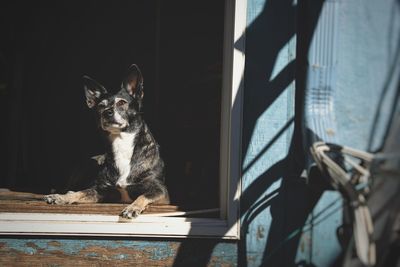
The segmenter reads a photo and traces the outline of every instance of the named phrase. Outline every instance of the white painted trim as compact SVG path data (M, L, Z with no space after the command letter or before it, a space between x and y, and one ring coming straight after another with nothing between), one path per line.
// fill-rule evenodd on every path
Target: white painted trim
M194 237L216 237L226 239L238 239L240 235L240 211L239 202L241 190L241 136L242 122L243 82L245 59L244 46L247 12L247 0L226 0L225 9L225 21L223 75L221 113L220 182L220 206L221 214L220 219L200 218L165 217L150 215L142 215L131 221L121 220L118 216L98 215L23 213L0 213L0 234L7 235L64 235L87 236L127 236L150 237L171 237L175 238Z
M226 14L232 14L231 16L225 15L224 55L223 66L223 82L221 112L220 165L220 203L221 211L220 218L227 220L228 227L236 232L238 239L240 235L240 207L239 202L241 191L241 152L243 88L243 82L245 62L245 34L247 22L247 0L227 0L225 3Z
M89 236L87 235L103 236L134 236L141 237L145 236L156 237L169 237L182 238L190 236L215 237L220 237L224 239L236 239L237 237L234 231L230 231L227 226L226 221L218 219L156 217L158 216L140 216L133 220L128 220L122 219L118 216L105 215L59 214L21 213L0 213L0 224L1 234L8 235L79 235Z

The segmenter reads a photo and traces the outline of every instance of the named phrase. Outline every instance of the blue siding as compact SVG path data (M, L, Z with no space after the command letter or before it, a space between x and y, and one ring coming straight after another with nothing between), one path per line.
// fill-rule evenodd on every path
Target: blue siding
M288 162L287 158L292 139L294 123L294 98L295 94L294 71L294 64L296 47L294 6L291 1L270 1L250 0L248 4L246 43L246 61L244 99L243 165L243 190L242 217L243 233L239 252L243 253L241 265L258 266L263 263L272 266L282 265L285 261L282 255L282 249L278 244L282 242L285 236L286 226L285 203L282 185Z
M312 34L309 50L307 51L307 78L305 88L305 105L304 109L307 139L306 146L310 146L316 140L321 139L327 142L337 143L337 133L336 120L334 112L334 101L336 97L338 62L339 20L340 1L334 0L323 2L315 27L306 29ZM304 234L302 239L310 240L310 253L308 261L316 266L327 266L331 265L340 253L340 246L336 234L336 229L341 225L342 219L342 200L339 193L332 191L327 191L322 194L309 217L308 221L310 228Z
M342 1L340 12L340 36L338 46L339 53L337 90L338 100L336 104L336 114L338 119L339 139L342 144L351 146L361 149L376 149L382 141L382 135L386 125L390 109L394 101L399 101L393 97L396 87L397 89L400 70L400 57L399 53L400 39L400 2L393 0L382 0L378 1L368 0L364 1L358 0ZM382 104L379 117L374 119L382 96ZM370 134L374 132L374 142L370 144Z
M308 122L308 129L315 133L323 140L370 151L376 149L382 141L384 131L393 103L400 100L394 98L395 91L398 85L400 70L400 56L395 55L399 53L400 19L400 5L398 1L387 0L383 1L325 1L313 37L308 57L308 81L306 88L312 97L319 93L319 102L313 106L321 109L309 111L310 105L306 104L306 111ZM311 249L310 262L317 266L327 266L331 264L340 252L340 248L335 231L341 224L341 202L339 194L329 190L323 194L314 209L309 219L313 223L310 235L304 234L303 239L311 239ZM317 217L328 217L322 221Z

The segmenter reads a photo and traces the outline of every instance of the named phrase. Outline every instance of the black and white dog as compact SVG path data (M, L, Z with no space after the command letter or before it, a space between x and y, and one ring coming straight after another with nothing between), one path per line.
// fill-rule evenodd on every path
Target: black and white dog
M112 95L100 84L87 76L83 77L87 106L94 110L100 126L107 136L109 141L108 151L104 154L94 185L85 190L63 194L56 194L46 195L44 198L47 203L52 204L93 203L102 201L110 194L118 190L120 194L122 203L132 203L122 210L120 217L131 218L138 216L150 203L169 203L168 193L164 183L164 163L160 156L159 147L141 115L143 96L143 77L137 65L131 65L118 93Z

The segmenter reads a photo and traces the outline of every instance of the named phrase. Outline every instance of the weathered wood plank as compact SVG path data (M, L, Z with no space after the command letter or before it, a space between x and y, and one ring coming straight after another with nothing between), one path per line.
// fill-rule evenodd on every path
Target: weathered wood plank
M216 246L214 240L188 240L184 244L192 249L184 255L180 255L179 260L176 260L176 256L182 245L182 242L171 241L167 242L153 241L123 240L101 240L43 239L26 239L22 240L14 239L0 239L0 266L116 266L219 266L223 267L228 266L237 266L237 248L235 243L220 243ZM214 248L210 257L210 247Z
M93 214L112 215L119 214L121 210L128 204L110 203L76 204L70 205L50 205L42 201L43 195L23 192L4 191L0 193L0 212L19 212L42 213L52 213L75 214ZM143 212L147 214L156 213L172 212L181 211L178 206L170 205L152 204Z

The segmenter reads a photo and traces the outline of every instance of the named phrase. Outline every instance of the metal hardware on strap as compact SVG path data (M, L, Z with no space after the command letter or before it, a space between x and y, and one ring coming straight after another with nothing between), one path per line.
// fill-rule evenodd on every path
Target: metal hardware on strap
M371 177L369 169L374 158L373 154L347 147L321 142L315 142L310 149L313 157L320 170L331 179L333 186L341 192L343 196L347 199L349 204L353 211L353 228L356 250L359 259L366 265L371 266L375 264L376 260L376 252L375 243L372 237L373 231L373 224L370 212L366 204L365 194L369 192L369 185ZM344 161L339 164L332 159L332 155L339 156ZM350 174L343 168L348 164L352 169L352 174ZM358 159L359 163L356 162Z

